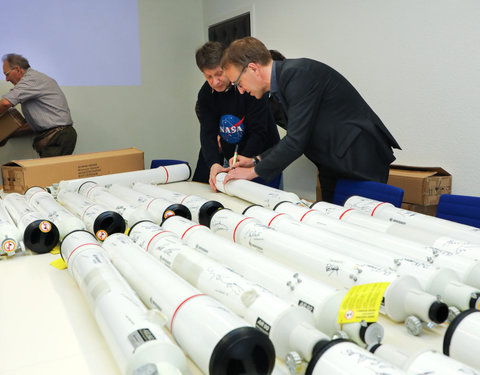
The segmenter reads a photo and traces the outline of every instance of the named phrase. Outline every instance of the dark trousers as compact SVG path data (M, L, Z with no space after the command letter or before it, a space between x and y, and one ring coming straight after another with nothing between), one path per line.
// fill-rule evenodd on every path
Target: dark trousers
M322 200L328 202L332 203L334 198L336 184L339 178L345 179L364 180L386 183L388 179L390 163L395 159L390 147L379 143L367 133L365 132L357 138L344 157L344 172L339 172L331 169L327 166L321 166L317 164L319 181L321 186Z
M339 178L338 174L332 171L327 168L323 167L318 169L318 175L321 191L321 200L327 202L331 203L333 202L336 184Z
M45 157L49 157L65 155L71 155L75 148L77 138L77 134L73 126L67 126L62 129L54 134L48 141L46 145L40 148L35 147L41 158Z
M200 148L197 164L192 179L192 181L198 182L207 183L209 182L210 169L206 163L204 159L202 154L202 150Z

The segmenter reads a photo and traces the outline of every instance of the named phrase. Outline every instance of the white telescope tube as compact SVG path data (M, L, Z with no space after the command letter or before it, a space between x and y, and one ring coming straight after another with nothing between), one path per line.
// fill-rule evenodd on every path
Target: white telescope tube
M147 183L160 184L164 184L168 183L189 180L191 173L190 165L184 163L166 166L161 166L151 169L128 172L97 176L79 179L68 180L64 180L59 183L59 189L62 190L75 191L84 183L88 181L94 182L100 185L106 185L116 183L130 186L135 181L139 181Z
M469 282L463 281L477 287L480 282L480 274L477 263L480 259L480 243L471 241L470 235L468 240L462 239L452 238L452 232L446 229L444 233L440 230L431 231L429 228L424 229L421 225L415 227L417 220L411 225L405 225L406 220L410 221L409 214L417 215L417 213L406 210L401 210L394 207L391 209L398 216L392 217L390 221L372 216L368 211L374 212L385 210L390 212L389 204L370 200L360 197L353 197L349 199L351 204L355 204L355 208L348 208L337 206L324 202L318 202L311 206L313 208L327 214L332 217L336 217L348 222L383 233L387 233L399 237L408 238L432 248L435 256L440 255L444 255L448 257L446 261L451 263L454 261L452 255L456 256L459 255L475 261L475 269L471 269L468 276ZM414 216L424 222L428 222L434 229L436 221L431 222L431 219L437 219L426 215L420 215L426 218ZM446 220L438 219L443 220L439 224L457 224ZM368 208L377 203L378 203L378 210ZM402 222L398 217L400 212L404 218ZM479 231L480 229L470 227ZM439 225L442 229L443 225Z
M480 373L471 367L465 364L434 350L424 350L411 355L404 353L394 346L386 344L374 346L371 350L375 355L393 364L402 369L408 374L414 375L419 374L452 375L463 375L467 374L474 375L480 375Z
M189 210L186 206L168 200L163 198L155 198L134 190L125 186L117 184L113 184L106 187L111 194L112 194L130 204L136 207L142 208L148 211L153 217L156 223L160 224L168 217L174 215L179 215L191 219L191 214Z
M366 355L366 351L350 342L343 340L334 340L323 344L323 346L319 346L316 353L310 362L305 375L331 375L335 374L352 375L397 375L406 374L403 370L370 353ZM342 364L342 368L339 368L339 364Z
M472 309L461 313L452 321L445 332L443 344L443 353L448 356L475 368L480 370L480 357L478 354L478 349L480 346L480 311Z
M26 247L31 250L38 253L45 253L51 251L57 244L59 240L59 232L55 224L48 220L44 215L30 207L24 198L24 196L17 193L10 193L4 197L5 208L18 228L23 234L23 239Z
M52 222L57 226L60 236L60 241L69 233L75 230L85 230L86 228L84 222L64 207L52 197L53 196L40 187L31 187L24 194L26 202L43 214Z
M339 253L359 259L365 262L369 262L378 266L391 269L400 275L410 275L417 279L424 290L433 295L439 295L445 303L462 311L472 308L478 308L480 301L480 292L473 288L460 282L459 278L455 272L448 268L440 268L415 257L406 257L392 249L382 248L345 237L325 230L321 228L316 228L297 221L288 215L278 213L260 206L250 206L243 213L255 218L262 224L289 235L326 247Z
M251 326L213 298L200 292L137 245L128 237L122 234L114 234L106 238L103 246L108 253L113 264L127 280L147 306L159 308L168 317L168 326L176 341L194 361L205 374L219 375L228 373L233 375L249 373L270 374L274 366L275 356L273 345L266 335Z
M238 197L247 201L267 207L272 208L281 201L289 201L295 203L300 203L301 201L299 197L295 194L290 192L287 192L254 182L242 179L231 180L226 184L224 186L224 181L226 174L223 172L216 175L216 186L219 191L229 195Z
M410 276L400 276L389 270L356 260L315 244L284 234L262 225L256 220L224 209L219 211L212 217L211 226L212 231L241 244L261 252L265 255L272 258L301 269L312 276L317 277L333 286L348 288L355 285L379 282L391 282L384 293L384 313L395 321L405 321L409 315L417 316L413 333L419 334L421 330L420 321L440 323L445 321L448 316L448 307L443 303L437 301L435 297L423 291L418 281Z
M289 352L295 351L306 361L310 361L315 345L321 340L330 340L328 336L313 327L314 321L313 315L305 309L293 306L273 294L262 286L251 281L214 260L192 249L173 233L165 231L160 227L151 222L141 222L130 229L129 237L147 252L196 288L218 300L248 322L268 335L274 344L276 355L284 360Z
M378 201L358 196L351 196L345 203L345 208L352 208L368 215L400 225L404 225L425 231L435 233L439 235L480 244L480 228L458 223L443 219L395 207L392 203Z
M137 191L153 197L166 199L186 206L190 211L192 216L192 220L203 225L209 226L211 216L218 210L224 208L222 204L216 201L211 200L209 201L199 196L193 195L187 195L169 190L156 185L141 183L143 182L137 182L133 184L133 189Z
M186 359L181 350L172 343L162 328L165 321L161 314L152 310L148 311L130 287L107 258L105 252L91 233L84 231L75 231L67 235L61 243L61 255L67 263L69 271L81 290L111 351L122 374L131 375L137 374L148 369L153 373L158 373L171 375L188 374Z
M125 221L122 216L118 213L109 209L102 205L98 204L75 192L60 191L56 199L64 206L82 220L85 224L87 230L95 235L97 239L102 241L109 235L115 233L124 233L126 228Z
M354 323L344 324L342 333L340 326L337 322L339 308L347 291L336 289L296 270L264 256L254 251L230 241L213 233L206 227L180 217L172 217L164 222L163 228L172 231L184 240L189 246L219 262L227 265L249 279L258 283L292 304L301 306L314 314L316 328L330 336L345 335L360 345L378 343L383 338L383 327L377 323ZM152 238L156 235L152 233Z
M136 207L113 195L104 187L92 182L85 182L79 189L79 193L85 197L97 203L101 204L118 213L125 219L128 228L140 221L146 220L155 221L154 217L145 209L140 207Z
M14 255L17 250L23 251L23 243L22 234L20 230L18 229L8 213L5 208L3 200L0 200L0 255L4 254L8 256Z
M183 239L189 246L214 259L233 268L235 271L265 287L292 304L301 306L314 314L316 328L332 337L339 335L346 336L361 345L381 342L383 335L383 327L377 323L356 323L344 324L342 332L340 326L337 322L339 308L347 291L338 290L289 267L240 245L234 243L213 233L206 227L180 217L172 217L164 222L163 228L170 230Z
M476 288L480 288L480 263L476 258L480 258L480 246L476 249L460 244L456 246L450 241L450 248L441 250L433 247L428 243L421 243L387 233L376 231L391 223L364 215L353 210L325 202L318 202L312 205L313 210L286 202L282 202L276 206L275 211L289 215L296 220L311 226L344 236L356 241L360 241L392 251L392 250L407 257L418 258L441 267L450 268L454 270L462 282ZM363 223L370 222L371 226L354 224L358 217ZM417 240L419 236L412 236Z

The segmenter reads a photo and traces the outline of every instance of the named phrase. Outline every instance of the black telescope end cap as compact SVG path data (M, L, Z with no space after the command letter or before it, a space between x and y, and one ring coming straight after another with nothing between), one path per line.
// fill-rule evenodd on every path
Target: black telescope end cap
M221 203L217 201L212 200L206 202L200 207L198 215L199 219L199 224L204 225L210 228L210 224L212 216L218 211L222 209L224 209L224 207Z
M174 203L166 208L162 216L162 222L171 216L178 216L183 217L189 220L192 218L190 210L185 205L177 203Z
M430 306L430 307L428 315L430 319L434 322L438 324L440 324L446 321L448 317L449 312L448 305L442 302L436 301Z
M126 228L126 224L124 219L119 213L112 211L106 211L98 215L94 222L93 229L96 236L99 230L104 230L108 236L115 233L124 233Z
M25 229L24 234L24 242L26 247L33 251L37 253L42 254L46 253L50 251L58 244L60 236L58 229L53 223L48 220L35 220L28 225Z
M305 375L313 375L315 367L317 363L323 354L329 350L333 346L339 344L343 342L349 342L349 340L343 339L337 339L333 340L322 340L316 343L312 351L312 357L309 363L305 372Z
M272 343L268 337L258 329L251 327L240 327L230 332L219 341L214 349L210 359L209 368L210 375L244 375L248 374L255 375L265 375L270 374L273 370L275 362L275 351Z
M469 309L471 310L466 310L457 315L451 322L448 327L446 331L444 336L443 347L443 354L450 356L450 349L451 341L456 330L462 321L471 314L474 313L480 312L479 310L473 309ZM475 334L474 332L471 333Z

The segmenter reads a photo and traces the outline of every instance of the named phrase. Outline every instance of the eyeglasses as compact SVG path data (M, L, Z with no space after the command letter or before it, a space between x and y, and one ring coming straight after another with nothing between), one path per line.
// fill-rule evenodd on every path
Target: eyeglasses
M241 87L241 85L239 85L239 82L242 75L248 66L249 63L247 63L243 68L240 73L236 80L232 85L235 87Z
M9 71L4 73L6 78L7 76L8 78L8 75L17 67L12 67Z

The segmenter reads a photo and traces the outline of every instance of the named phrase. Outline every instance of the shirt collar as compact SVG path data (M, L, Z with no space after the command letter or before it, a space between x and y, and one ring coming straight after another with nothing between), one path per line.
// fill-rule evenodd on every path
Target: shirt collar
M278 92L278 88L276 76L276 61L273 61L272 66L271 78L270 83L270 97L272 94L276 94Z
M225 93L231 90L233 86L231 83L222 93ZM211 94L215 93L216 92L212 87L211 90Z

